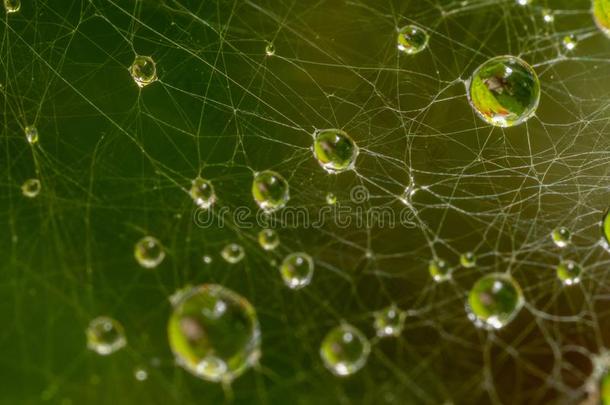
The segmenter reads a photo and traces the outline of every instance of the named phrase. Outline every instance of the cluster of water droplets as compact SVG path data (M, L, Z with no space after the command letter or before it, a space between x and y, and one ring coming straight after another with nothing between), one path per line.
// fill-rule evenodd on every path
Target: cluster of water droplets
M260 357L261 333L255 309L246 298L221 285L206 284L181 291L173 297L173 310L168 323L168 340L178 364L191 373L206 380L229 383L251 367L256 366ZM540 99L540 83L533 67L518 56L502 55L489 59L474 70L467 83L467 97L474 111L485 123L500 127L520 125L535 115ZM490 273L480 277L469 291L465 306L468 317L477 325L489 329L500 329L513 320L524 305L523 293L517 281L508 273ZM320 356L324 365L336 376L348 376L360 370L366 364L372 345L363 332L348 323L343 322L326 333L320 345ZM355 170L360 150L352 136L343 129L317 130L313 135L312 155L326 173L335 174ZM273 170L265 170L254 173L251 190L254 203L267 214L285 208L290 199L289 183L283 175ZM123 325L110 317L99 317L92 320L86 330L87 346L98 354L108 355L124 347L127 342ZM307 252L288 253L279 266L280 276L286 286L295 291L311 284L314 274L314 260ZM378 337L400 336L405 326L406 313L394 304L375 313L373 325ZM407 25L399 29L396 40L399 52L412 57L428 48L430 34L418 25ZM134 257L139 265L148 269L158 267L166 258L166 250L158 239L146 235L134 245ZM151 56L137 55L128 70L137 86L142 89L158 80L156 63ZM210 180L197 176L192 182L188 193L197 207L208 210L217 202L216 190ZM558 279L566 286L580 282L583 270L579 264L571 260L561 260L556 269ZM610 0L593 0L593 13L595 24L610 37ZM428 263L429 274L435 282L449 281L454 270L443 258L435 258ZM263 229L258 234L258 242L264 251L274 251L280 244L279 234L273 229ZM245 257L245 250L240 244L230 243L221 250L221 256L229 265L238 263ZM563 249L570 245L572 236L568 228L560 227L552 231L551 238L556 247ZM610 213L604 213L601 225L601 246L610 250ZM22 184L23 196L35 198L41 190L41 182L33 177ZM473 268L478 264L475 252L465 252L458 259L463 268ZM26 140L33 146L40 140L36 126L25 126ZM21 7L21 0L4 0L6 13L17 13ZM562 39L562 46L567 51L575 50L577 37L567 36ZM603 384L609 384L608 363L597 371ZM408 205L416 189L411 184L400 198ZM134 372L138 381L147 379L147 370L139 369ZM277 53L272 42L266 45L265 54L270 57ZM332 205L337 204L337 196L328 192L325 203ZM544 22L551 22L554 16L550 12L544 15ZM517 0L518 4L527 6L531 0ZM211 263L211 256L204 256L204 263Z

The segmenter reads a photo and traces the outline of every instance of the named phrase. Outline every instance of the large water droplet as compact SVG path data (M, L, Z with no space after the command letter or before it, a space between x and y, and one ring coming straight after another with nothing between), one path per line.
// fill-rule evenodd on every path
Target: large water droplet
M475 112L485 121L495 126L504 127L509 127L521 124L533 116L538 106L540 95L540 84L536 73L532 67L519 58L512 56L500 56L491 59L479 66L473 74L468 87L468 94L469 100Z
M500 329L510 322L517 314L524 304L523 294L520 287L512 277L506 274L500 273L493 273L482 277L476 282L470 291L466 307L469 318L478 326L490 329Z
M287 256L283 261L280 267L280 273L285 284L292 289L299 289L309 285L312 279L314 270L314 263L312 258L308 254L301 252L293 253Z
M174 302L174 309L168 324L168 335L170 347L176 358L178 364L193 374L203 379L211 381L230 382L250 367L257 363L260 356L260 331L257 316L254 308L244 297L222 286L213 284L206 284L181 292Z
M397 38L397 47L400 51L410 55L416 54L424 50L427 46L429 39L429 35L423 28L413 25L407 25L399 30Z
M330 173L337 173L352 169L359 154L359 150L356 144L350 136L344 131L337 129L326 129L318 131L314 134L314 141L313 150L314 156L324 170Z
M290 197L289 192L289 186L287 181L278 173L270 170L266 170L255 174L252 185L252 194L255 201L260 208L267 212L272 212L283 208L287 203Z
M152 83L157 80L156 66L154 61L150 56L145 56L137 55L129 69L130 74L137 85L142 88Z
M350 375L358 371L365 365L370 353L370 344L367 338L361 331L346 323L343 323L327 333L321 344L320 354L324 364L332 373L338 376L345 376Z

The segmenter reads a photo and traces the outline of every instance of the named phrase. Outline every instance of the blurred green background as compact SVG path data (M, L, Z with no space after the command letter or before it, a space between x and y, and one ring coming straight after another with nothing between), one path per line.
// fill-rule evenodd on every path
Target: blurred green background
M608 203L610 42L593 24L589 0L534 1L525 7L512 0L422 1L408 0L215 1L23 0L20 12L3 16L0 48L2 125L0 195L1 250L0 279L0 402L8 404L216 404L228 401L221 387L198 379L176 366L167 344L166 325L171 309L168 296L186 284L219 283L239 292L255 306L261 324L263 348L262 364L233 383L234 403L355 403L380 404L577 403L585 398L593 357L609 344L608 256L599 246L599 220ZM275 169L290 182L292 207L303 207L313 215L324 206L327 191L348 207L404 209L399 197L412 178L418 191L412 199L417 227L375 227L325 225L321 230L303 226L278 227L282 245L271 254L262 250L255 239L260 227L244 228L231 222L202 229L193 222L194 205L188 194L191 179L200 174L215 184L219 207L256 209L249 190L254 170ZM486 59L502 54L518 55L536 68L543 91L537 115L519 127L503 129L489 127L475 116L465 96L465 80ZM372 314L393 302L410 313L402 336L376 342L365 369L346 379L335 378L322 365L318 352L324 333L344 319L373 339ZM469 287L484 272L509 270L523 287L527 304L513 323L495 334L476 329L466 317L463 304ZM348 132L362 149L355 172L329 176L315 161L310 149L314 129L340 128ZM126 327L127 348L104 358L87 349L84 331L90 319L100 315L112 316ZM313 284L299 292L285 288L275 266L287 253L304 250L316 260ZM417 56L400 55L395 46L397 29L412 22L430 32L429 48ZM169 257L154 271L139 267L133 257L133 244L147 234L163 242ZM136 54L152 56L160 80L140 90L127 71ZM554 268L562 256L580 261L587 271L581 284L566 290L555 278ZM442 256L456 268L452 282L434 284L427 271L428 259ZM574 231L574 245L560 252L548 236L560 224ZM232 266L222 260L219 250L232 241L245 247L246 259ZM43 188L35 200L21 196L20 185L32 176L40 179ZM459 253L475 250L480 261L476 269L458 268ZM349 200L354 186L366 186L371 198L359 204ZM22 128L35 124L41 137L35 146L27 144ZM573 34L579 45L570 53L562 46L563 38ZM149 372L146 381L135 380L136 367ZM274 43L276 55L265 55L267 43ZM213 263L203 264L202 256L211 255Z

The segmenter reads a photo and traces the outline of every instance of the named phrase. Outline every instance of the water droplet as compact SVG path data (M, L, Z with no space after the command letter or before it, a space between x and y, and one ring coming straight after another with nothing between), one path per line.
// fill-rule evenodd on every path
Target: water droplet
M244 297L222 286L213 284L206 284L191 289L181 295L174 308L168 324L168 335L170 347L175 356L178 364L194 375L209 381L229 383L258 362L260 355L260 329L255 309Z
M20 10L21 6L21 0L4 0L4 6L7 14L14 13L18 12Z
M563 248L570 244L571 240L571 232L565 227L558 227L553 230L551 234L551 238L555 245L560 248Z
M575 49L578 43L577 44L577 39L575 35L571 34L566 36L562 39L562 44L563 48L567 51L571 51Z
M145 56L137 55L129 69L131 75L137 85L142 88L152 83L157 80L156 67L154 60L150 56Z
M200 177L198 177L193 180L189 193L195 204L199 207L203 209L208 209L215 203L216 199L215 191L213 186L211 182Z
M475 253L470 251L462 254L461 253L460 260L460 264L465 268L471 268L475 266L476 266L476 264L477 258Z
M27 141L31 144L35 144L38 142L39 136L38 131L36 127L32 125L33 126L26 126L24 129L25 134Z
M258 237L258 241L260 245L263 249L268 251L275 249L279 245L280 241L279 236L277 232L271 229L264 229L259 232Z
M429 261L428 269L430 274L434 281L438 282L442 282L447 280L451 278L450 268L448 264L445 260L439 258Z
M212 263L213 260L211 256L207 255L205 255L202 257L202 261L206 264L208 264Z
M89 324L86 330L87 343L87 347L92 350L101 355L108 355L115 352L124 347L127 343L123 326L117 321L111 318L105 316L101 316L92 320Z
M601 230L602 236L601 243L604 248L609 251L610 251L610 209L608 209L605 213L602 219L601 226Z
M22 193L25 197L32 198L37 197L41 190L41 184L39 180L37 179L28 179L22 184L21 189Z
M479 66L473 74L468 87L468 96L470 103L477 115L490 124L501 127L509 127L519 125L533 116L538 106L540 95L540 84L536 73L532 67L519 58L512 56L500 56L491 59Z
M337 202L337 198L335 194L331 192L329 192L328 194L327 192L325 199L327 204L330 205L335 205Z
M266 170L255 174L252 185L252 194L255 201L262 210L268 212L272 212L281 209L286 205L290 198L288 182L278 173L270 170Z
M314 263L312 258L308 254L301 252L293 253L285 257L280 267L280 273L285 284L292 289L299 289L309 285L313 276L314 268Z
M265 52L267 56L271 56L275 55L275 47L273 43L268 43L265 48Z
M359 153L359 149L351 137L344 131L337 129L326 129L317 131L314 135L314 141L313 150L314 156L323 169L330 173L338 173L353 169L354 165Z
M137 381L143 381L147 380L148 376L148 373L146 369L142 367L137 367L134 371L134 376Z
M343 323L327 333L321 344L320 354L324 364L332 373L338 376L345 376L353 374L360 370L366 364L370 351L370 344L365 335L360 331L347 323Z
M396 305L392 305L384 309L375 313L374 318L374 326L378 337L394 336L398 336L403 332L406 316L406 312L402 311Z
M224 260L229 263L234 264L239 262L243 259L245 255L245 251L241 245L234 243L232 243L227 245L222 249L221 254Z
M135 245L134 250L134 256L137 262L144 268L153 268L158 266L165 258L165 252L163 247L159 240L151 236L146 236L138 241Z
M610 0L593 0L593 18L597 26L606 36L610 36Z
M489 329L500 329L513 320L524 304L523 294L520 287L517 283L511 276L501 273L492 273L482 277L474 284L469 293L466 308L469 317L477 326Z
M579 283L582 272L582 267L578 264L571 260L564 260L557 266L556 270L557 276L564 285L568 286Z
M427 31L420 27L413 25L407 25L399 30L397 38L397 47L400 51L410 55L416 54L424 50L427 46L429 39Z

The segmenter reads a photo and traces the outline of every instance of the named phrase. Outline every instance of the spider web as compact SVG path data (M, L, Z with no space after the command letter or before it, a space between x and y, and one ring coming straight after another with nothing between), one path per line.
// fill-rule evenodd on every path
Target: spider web
M2 128L1 220L6 230L1 237L4 257L0 272L1 362L2 403L221 403L229 400L220 386L200 381L174 365L164 329L171 309L167 297L186 284L219 283L241 293L256 307L264 343L261 365L233 382L235 403L577 403L586 399L595 361L610 343L608 255L599 245L599 221L607 206L610 152L607 134L610 42L592 23L589 0L534 1L525 7L513 0L419 1L211 1L23 0L20 12L3 16L0 48ZM199 227L194 220L189 181L200 175L214 182L219 206L232 212L249 206L248 223L254 224L255 206L249 191L253 173L267 168L281 173L290 183L290 207L304 207L308 213L320 212L330 191L352 211L349 227L329 220L321 228L279 223L280 246L272 252L262 250L255 239L260 227L229 219L221 226ZM515 128L492 128L476 117L467 101L465 84L473 70L487 59L504 53L521 57L535 67L543 90L536 116ZM478 329L467 319L464 305L469 288L482 274L508 271L523 288L526 305L513 322L495 333ZM346 380L334 377L323 366L318 353L323 335L342 320L359 327L374 343L366 367ZM355 170L335 176L325 173L311 155L312 133L323 128L343 128L361 148ZM125 325L128 347L104 359L87 350L83 332L89 320L103 313ZM278 274L277 265L287 253L304 250L316 260L312 284L299 292L287 289ZM408 313L404 332L397 338L376 339L372 320L374 312L393 303ZM165 245L169 257L154 271L142 270L133 259L134 242L150 233ZM417 190L409 202L410 226L378 226L357 221L371 208L386 207L396 213L406 208L401 198L408 185ZM416 56L400 55L396 48L396 29L408 24L417 24L431 33L428 48ZM156 61L158 81L140 91L127 70L136 55L149 55ZM554 271L562 259L576 260L585 270L580 284L564 288ZM429 259L444 258L454 270L450 281L435 284L426 270ZM227 243L240 243L247 253L240 263L229 266L219 254ZM39 177L43 187L37 199L25 199L18 190L25 179ZM572 230L572 245L557 249L549 235L559 225ZM29 146L22 131L33 123L39 129L40 144ZM459 267L459 254L475 251L478 265L470 269ZM561 44L567 35L578 40L571 52ZM148 379L136 382L134 369L147 370ZM365 198L354 202L354 188L365 191ZM273 43L276 54L267 56L264 48Z

